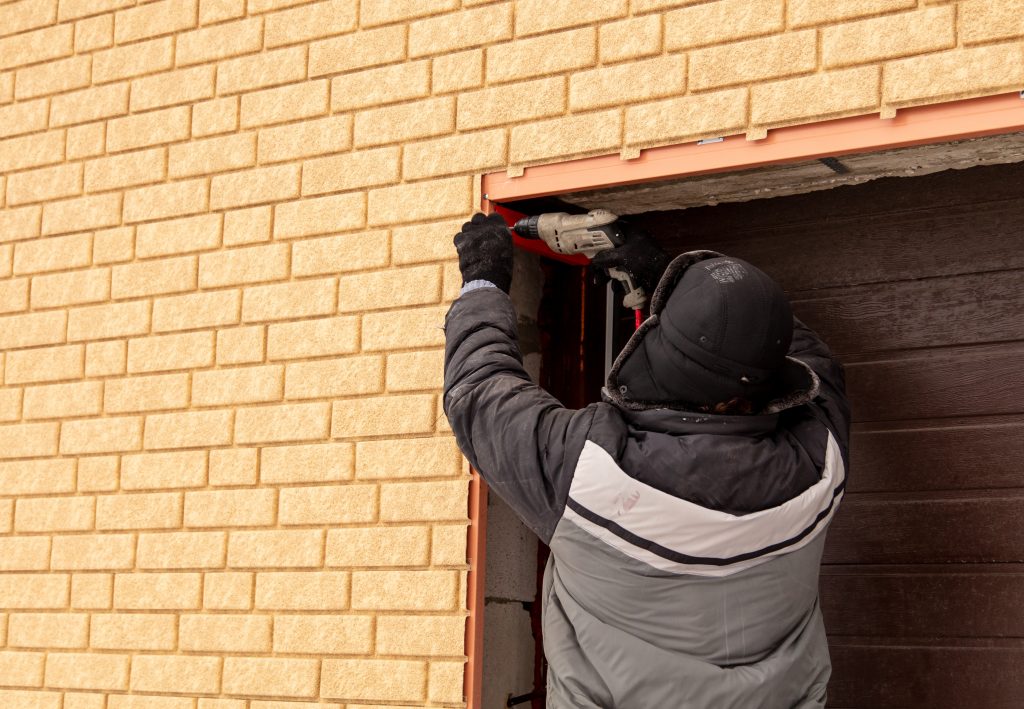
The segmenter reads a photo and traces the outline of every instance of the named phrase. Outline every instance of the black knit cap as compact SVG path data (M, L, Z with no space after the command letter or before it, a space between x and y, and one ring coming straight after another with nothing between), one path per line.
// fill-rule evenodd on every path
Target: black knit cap
M809 382L804 365L786 357L792 338L793 317L790 305L780 286L761 270L746 261L710 252L691 252L674 260L659 284L652 302L652 314L621 353L609 375L610 398L624 402L697 410L739 397L750 399L758 409L799 382Z

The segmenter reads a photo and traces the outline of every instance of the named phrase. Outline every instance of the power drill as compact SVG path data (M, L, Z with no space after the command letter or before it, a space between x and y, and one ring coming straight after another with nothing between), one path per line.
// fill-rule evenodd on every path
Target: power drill
M582 254L590 258L603 251L615 248L626 242L626 235L615 224L618 216L607 210L599 209L583 214L570 214L563 212L547 213L523 218L516 222L512 230L522 238L542 239L553 252L569 255ZM635 284L630 274L618 268L612 268L607 270L610 277L623 283L626 291L623 304L637 311L637 321L641 319L640 313L647 301L647 295L641 287Z

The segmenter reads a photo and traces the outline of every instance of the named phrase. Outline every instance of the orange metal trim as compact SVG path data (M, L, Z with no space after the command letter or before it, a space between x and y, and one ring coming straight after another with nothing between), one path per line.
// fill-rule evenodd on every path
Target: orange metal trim
M465 645L468 659L464 679L464 692L469 709L482 709L483 636L484 580L488 487L476 470L471 470L472 477L469 488L469 506L470 524L468 528L467 558L469 565L467 580L467 606L469 613L466 626Z
M484 175L482 184L485 200L500 202L677 177L739 170L775 164L985 136L1024 130L1024 100L1016 93L899 110L894 119L881 119L875 114L775 129L764 140L748 141L744 135L730 136L719 142L701 145L696 142L644 150L635 160L622 160L618 154L526 168L522 177L509 178L505 172Z

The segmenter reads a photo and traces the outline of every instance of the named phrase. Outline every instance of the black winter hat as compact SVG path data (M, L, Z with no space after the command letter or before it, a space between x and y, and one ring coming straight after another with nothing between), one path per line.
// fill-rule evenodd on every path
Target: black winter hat
M800 388L813 389L814 379L802 362L786 357L792 338L793 317L790 305L780 286L765 273L748 262L705 250L681 255L669 265L652 298L651 315L633 336L617 359L609 375L606 397L628 408L670 407L694 411L739 397L748 398L761 410L771 401Z

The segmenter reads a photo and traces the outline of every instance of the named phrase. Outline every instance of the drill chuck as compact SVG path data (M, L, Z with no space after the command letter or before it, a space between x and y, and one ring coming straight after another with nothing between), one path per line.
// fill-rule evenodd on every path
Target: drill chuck
M538 227L539 215L521 218L513 225L513 231L520 236L524 238L537 239L541 238Z

